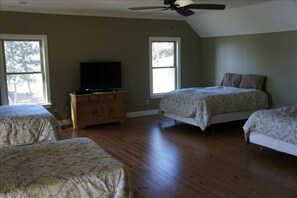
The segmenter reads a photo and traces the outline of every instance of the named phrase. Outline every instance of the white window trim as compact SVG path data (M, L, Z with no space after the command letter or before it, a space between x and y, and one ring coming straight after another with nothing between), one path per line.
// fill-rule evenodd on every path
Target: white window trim
M31 35L11 34L0 34L0 39L1 43L0 48L0 77L1 91L1 95L2 105L8 105L8 98L7 93L8 93L7 89L6 80L6 76L4 70L4 55L3 48L2 44L3 44L2 40L28 40L41 40L43 47L41 48L42 52L43 59L43 68L41 69L45 70L44 74L45 86L45 94L46 101L42 105L47 108L50 108L51 104L50 84L49 73L49 66L48 53L47 36L45 35Z
M172 41L176 42L177 47L176 54L176 89L180 89L181 65L181 41L180 37L149 37L149 62L150 88L150 98L160 98L164 96L164 93L160 94L154 94L153 91L152 71L152 42L155 41Z

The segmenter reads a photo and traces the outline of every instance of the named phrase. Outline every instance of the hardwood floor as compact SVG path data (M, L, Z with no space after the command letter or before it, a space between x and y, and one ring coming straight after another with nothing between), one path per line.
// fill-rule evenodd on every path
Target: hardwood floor
M128 118L126 124L108 124L89 127L82 130L76 131L71 128L64 129L64 134L69 137L87 136L96 141L99 145L124 164L130 173L139 197L184 197L279 197L284 198L297 197L297 157L267 149L261 150L259 146L246 144L244 140L242 126L244 122L239 122L214 125L203 132L195 126L179 123L175 126L174 121L156 116L144 116L146 117Z

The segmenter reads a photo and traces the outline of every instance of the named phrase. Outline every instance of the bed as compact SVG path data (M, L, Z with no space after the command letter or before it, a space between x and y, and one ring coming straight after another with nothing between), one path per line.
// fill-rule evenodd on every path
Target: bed
M243 127L245 138L248 143L253 143L282 152L290 154L297 156L297 106L288 106L290 107L285 107L273 109L258 111L252 114L244 125Z
M204 131L206 127L212 124L246 119L254 112L261 109L266 109L269 107L268 96L266 92L262 91L262 89L265 77L256 75L245 75L230 73L226 73L223 78L221 86L190 88L181 89L169 92L161 100L159 110L160 114L164 116L175 120L194 125L199 127Z
M133 197L134 196L130 178L123 165L100 147L94 142L88 138L74 138L58 141L49 141L39 142L29 145L15 146L13 147L0 149L0 197L42 197L44 198L51 197Z
M45 141L58 140L62 138L62 133L61 128L58 122L54 116L46 110L43 106L37 105L18 105L10 106L0 106L0 149L2 148L14 146L18 145L29 144L40 141Z

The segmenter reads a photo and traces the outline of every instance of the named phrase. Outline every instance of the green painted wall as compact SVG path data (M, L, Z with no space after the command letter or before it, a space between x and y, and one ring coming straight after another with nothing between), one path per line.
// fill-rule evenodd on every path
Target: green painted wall
M245 74L255 74L267 76L266 83L266 89L270 96L271 107L278 107L290 105L297 105L297 31L291 31L289 32L270 33L249 35L223 37L205 38L201 39L201 51L200 56L199 85L202 86L218 85L220 83L224 73L231 72Z
M182 87L198 86L198 83L200 38L185 21L129 19L98 17L42 14L7 12L0 12L0 33L5 34L38 34L47 35L48 41L48 50L49 54L51 95L53 108L57 108L59 113L63 119L70 118L70 110L65 109L70 91L80 89L79 63L83 61L110 60L120 60L123 64L123 88L128 91L128 102L127 106L128 112L133 112L157 109L159 104L159 99L151 99L149 105L146 105L145 100L149 98L149 61L148 40L150 36L161 37L181 37L181 61L182 67L181 71Z
M63 119L70 118L70 111L66 109L69 92L80 88L79 69L79 62L84 61L107 60L120 60L123 64L123 88L128 91L128 112L133 112L157 109L159 104L159 99L150 99L150 104L146 105L145 100L149 99L149 81L148 36L156 36L181 37L182 57L181 56L182 68L181 75L182 87L219 85L224 72L246 73L263 75L267 76L266 89L270 95L272 107L276 107L297 104L297 31L236 36L208 38L200 38L185 21L129 19L99 17L41 14L6 12L0 12L0 33L11 34L44 34L48 36L48 44L50 68L51 91L53 108L57 108Z

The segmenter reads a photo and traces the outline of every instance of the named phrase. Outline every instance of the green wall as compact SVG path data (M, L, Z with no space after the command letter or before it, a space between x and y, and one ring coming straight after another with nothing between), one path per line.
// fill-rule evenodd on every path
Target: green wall
M69 92L80 89L79 63L83 61L110 60L118 60L122 61L123 79L123 87L128 93L128 97L127 108L128 112L134 112L157 109L159 104L159 99L150 99L150 104L146 105L145 100L149 99L149 38L150 36L161 37L181 37L181 87L197 86L198 82L200 38L185 21L132 19L83 16L58 15L8 12L0 12L0 33L5 34L38 34L47 35L48 41L49 66L50 74L51 97L53 108L57 108L59 113L63 119L70 118L70 110L64 107L68 107L67 101L69 97Z
M150 104L146 105L145 100L149 99L149 79L148 40L149 36L159 37L163 36L170 37L181 37L181 58L182 68L181 73L182 87L219 85L224 73L228 72L257 74L267 76L266 89L270 95L272 107L276 107L297 104L297 31L248 35L207 38L200 38L185 21L115 18L82 16L60 15L7 12L0 12L0 33L11 34L43 34L48 36L49 61L50 65L51 95L53 108L57 108L63 120L70 118L70 110L63 107L68 106L69 91L80 89L79 63L83 61L110 60L120 60L123 64L123 88L128 91L128 100L127 104L128 112L134 112L157 109L159 104L159 99L150 99Z
M220 83L224 73L231 72L245 74L255 74L267 76L266 83L266 89L270 96L271 107L277 107L293 105L297 105L297 31L291 31L287 32L271 33L248 35L207 38L201 39L201 45L199 79L199 85L202 86L218 85Z

